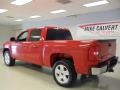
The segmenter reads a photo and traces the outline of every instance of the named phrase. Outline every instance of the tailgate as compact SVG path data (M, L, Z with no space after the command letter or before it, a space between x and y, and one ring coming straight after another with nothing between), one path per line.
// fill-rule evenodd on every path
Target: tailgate
M102 62L109 59L114 56L116 55L116 39L108 39L106 40L98 40L100 48L100 59L101 61L99 62Z

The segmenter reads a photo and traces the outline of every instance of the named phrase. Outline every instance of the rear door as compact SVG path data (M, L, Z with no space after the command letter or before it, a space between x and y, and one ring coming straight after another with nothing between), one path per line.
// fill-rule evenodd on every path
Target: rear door
M31 30L28 41L29 43L28 49L28 53L27 58L28 62L40 65L42 64L42 52L43 46L43 42L41 38L41 30L39 29L33 29L35 30Z

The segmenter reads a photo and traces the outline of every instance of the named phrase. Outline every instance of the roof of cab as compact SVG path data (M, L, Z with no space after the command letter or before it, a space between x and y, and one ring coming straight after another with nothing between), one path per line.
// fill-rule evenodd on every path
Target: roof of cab
M36 27L29 28L23 31L25 31L32 30L45 28L53 28L62 29L66 29L67 31L67 28L58 27L52 26L42 26L44 27L40 27L36 28Z

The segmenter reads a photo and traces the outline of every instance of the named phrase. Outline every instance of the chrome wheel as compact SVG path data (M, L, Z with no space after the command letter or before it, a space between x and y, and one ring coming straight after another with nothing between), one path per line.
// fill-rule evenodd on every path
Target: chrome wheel
M57 67L56 65L55 72L55 76L58 82L62 84L65 84L69 82L70 76L69 78L70 75L68 69L63 65L58 65Z
M4 57L5 61L5 62L8 66L10 63L10 57L9 53L5 53Z
M75 71L74 66L72 62L65 59L63 59L58 61L54 64L53 69L53 75L54 79L58 85L65 87L71 87L74 82L76 81L77 75Z

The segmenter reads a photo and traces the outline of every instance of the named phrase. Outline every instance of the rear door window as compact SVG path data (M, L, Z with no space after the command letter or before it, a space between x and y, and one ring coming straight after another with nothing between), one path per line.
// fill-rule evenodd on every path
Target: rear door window
M29 41L39 41L41 38L41 30L40 29L36 29L31 31Z

